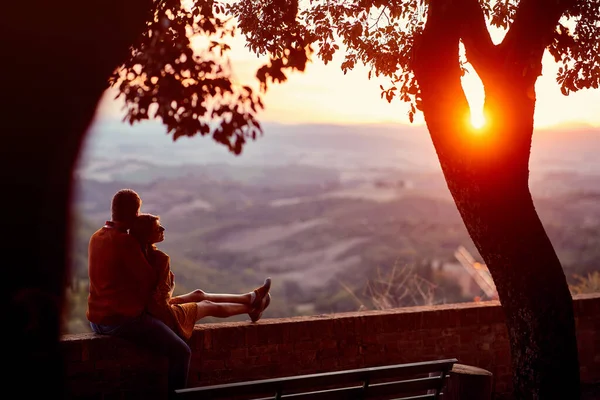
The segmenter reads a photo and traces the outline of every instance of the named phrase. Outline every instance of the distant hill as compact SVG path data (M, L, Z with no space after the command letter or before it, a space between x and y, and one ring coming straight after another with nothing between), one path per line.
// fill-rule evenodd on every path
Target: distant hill
M82 217L74 222L78 228L74 248L74 273L81 281L85 280L88 236L109 217L111 196L122 187L132 187L143 197L143 211L160 215L167 229L165 242L159 246L171 255L179 293L199 287L211 291L231 292L251 290L269 274L274 278L274 299L266 317L356 310L361 304L371 307L365 288L368 282L397 265L415 267L415 272L437 285L437 302L465 301L454 283L434 275L430 267L435 262L453 261L456 247L465 245L474 256L478 256L449 193L429 139L423 128L392 126L266 125L265 136L250 144L240 158L230 154L207 138L184 139L173 143L157 124L133 126L108 124L95 126L76 173L75 211ZM597 157L600 152L598 130L582 129L573 132L541 131L534 135L530 182L537 209L569 277L600 269L600 170ZM85 284L73 298L74 309L84 310Z
M264 135L247 144L241 156L236 157L208 137L181 138L174 142L159 122L153 121L130 125L117 121L97 121L90 130L79 165L84 165L91 159L134 159L162 165L201 164L269 165L306 164L344 169L353 168L392 168L405 170L435 172L439 171L439 164L431 140L425 127L387 124L344 125L310 124L289 125L264 123ZM534 132L531 160L532 175L559 170L565 170L589 173L600 173L600 160L595 155L600 153L600 127L578 126L570 128L542 129Z

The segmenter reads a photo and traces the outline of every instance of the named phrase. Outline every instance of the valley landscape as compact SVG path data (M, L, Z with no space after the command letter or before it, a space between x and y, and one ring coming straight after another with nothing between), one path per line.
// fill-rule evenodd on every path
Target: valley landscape
M73 204L75 229L68 329L71 333L88 331L85 319L85 298L87 291L87 239L110 215L110 198L119 189L127 186L137 191L143 199L142 211L160 215L166 230L166 240L158 246L170 255L176 279L176 295L197 288L214 292L245 292L261 284L266 275L273 277L273 301L263 318L330 313L382 307L381 295L393 298L392 306L461 302L486 297L472 282L465 287L465 270L459 278L455 252L462 245L481 263L446 186L433 146L425 128L399 125L264 125L265 136L247 144L241 156L235 156L207 137L183 138L174 143L157 123L132 126L113 121L100 121L94 125L76 171L76 196ZM600 129L590 127L536 131L532 150L530 184L537 209L571 283L600 269L600 158Z

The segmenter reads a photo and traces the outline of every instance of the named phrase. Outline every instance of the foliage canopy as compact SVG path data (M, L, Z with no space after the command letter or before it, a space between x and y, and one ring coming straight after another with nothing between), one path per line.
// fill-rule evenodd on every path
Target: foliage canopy
M332 61L335 52L344 52L341 67L344 73L361 63L369 67L368 78L379 76L390 78L389 88L381 87L381 96L389 102L396 98L410 104L409 117L411 121L420 108L420 93L411 63L413 55L428 16L429 1L417 0L215 0L158 0L149 14L146 30L132 46L130 58L114 72L111 83L125 100L127 110L126 119L131 123L152 118L160 118L175 141L180 136L209 135L237 155L241 153L244 143L262 133L257 116L263 105L261 98L271 83L285 82L288 71L303 70L314 56L326 63ZM561 66L556 79L564 95L585 88L597 88L600 84L600 0L561 0L568 5L546 49ZM447 3L449 7L460 7L467 2L472 1L486 20L487 31L477 33L489 36L489 29L499 29L507 32L504 41L493 46L501 50L505 42L522 39L510 33L513 22L519 18L521 9L538 0L458 0ZM228 56L230 38L240 33L245 37L248 49L258 56L267 56L269 61L257 70L256 77L261 85L259 93L235 80ZM468 52L460 60L463 67L476 56ZM472 31L466 28L462 40L475 40ZM456 23L469 24L469 20Z

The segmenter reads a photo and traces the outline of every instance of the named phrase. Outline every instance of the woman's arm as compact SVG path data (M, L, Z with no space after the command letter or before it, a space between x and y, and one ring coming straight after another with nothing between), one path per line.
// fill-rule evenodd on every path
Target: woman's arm
M174 330L176 328L175 319L169 303L174 287L174 279L170 267L170 258L164 253L154 249L150 254L151 263L156 270L157 276L157 284L150 299L147 309L149 313L159 319Z

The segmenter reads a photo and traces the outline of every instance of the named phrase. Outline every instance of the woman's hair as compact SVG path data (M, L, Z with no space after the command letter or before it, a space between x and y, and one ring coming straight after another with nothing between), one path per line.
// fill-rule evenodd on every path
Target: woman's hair
M142 213L136 217L131 228L129 232L142 246L153 245L150 242L150 237L151 237L156 226L156 222L160 220L160 217L158 216L146 213Z

